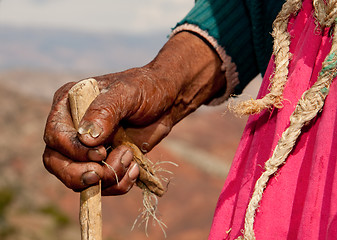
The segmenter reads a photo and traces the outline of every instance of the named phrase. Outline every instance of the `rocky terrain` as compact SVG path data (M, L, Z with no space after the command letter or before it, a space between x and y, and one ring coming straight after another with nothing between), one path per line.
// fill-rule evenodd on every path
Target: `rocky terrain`
M8 71L0 73L0 123L1 127L0 152L0 239L9 240L38 240L42 239L61 240L80 239L78 220L79 195L66 188L54 177L47 173L42 164L41 157L44 146L42 138L45 121L48 113L53 91L64 82L76 80L86 76L76 76L26 71ZM221 190L244 126L246 119L237 119L229 113L224 114L225 106L216 107L205 107L190 116L177 125L167 139L160 143L156 149L149 153L149 158L155 161L172 161L180 166L164 165L174 173L170 181L168 192L159 201L159 212L163 221L167 226L166 233L167 239L194 240L207 238L217 198ZM103 202L103 228L105 240L144 239L165 239L160 227L149 225L147 238L143 226L137 227L131 232L132 225L139 213L142 203L142 195L139 189L133 188L128 195L117 197L104 197Z

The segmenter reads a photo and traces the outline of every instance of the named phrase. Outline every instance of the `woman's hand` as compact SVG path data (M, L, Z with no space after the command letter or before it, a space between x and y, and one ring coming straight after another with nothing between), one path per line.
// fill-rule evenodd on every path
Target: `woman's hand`
M69 110L68 97L68 91L75 83L69 83L60 88L55 94L52 107L47 120L44 137L46 147L43 158L46 169L57 177L68 187L76 191L82 190L102 180L102 194L109 195L123 194L129 191L137 179L139 172L137 164L132 161L132 151L125 146L119 146L108 153L105 147L110 146L118 128L122 126L131 140L144 152L148 152L166 136L175 124L202 104L207 102L225 86L223 74L220 70L220 61L216 54L198 37L190 33L184 32L171 38L153 61L144 67L131 69L124 72L95 77L98 82L101 93L92 103L81 121L78 131L75 130ZM100 162L103 160L115 170ZM117 175L120 184L115 184Z

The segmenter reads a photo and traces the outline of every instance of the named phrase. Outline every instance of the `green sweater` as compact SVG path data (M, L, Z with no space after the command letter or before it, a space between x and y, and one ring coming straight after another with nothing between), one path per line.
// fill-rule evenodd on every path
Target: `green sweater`
M197 0L194 7L183 20L178 23L177 27L186 23L197 25L201 29L205 31L211 36L216 39L219 45L223 47L228 55L232 57L232 61L236 64L239 75L240 84L236 87L235 92L237 94L241 93L243 89L257 74L265 72L272 53L272 38L270 33L272 32L272 24L283 4L285 0Z

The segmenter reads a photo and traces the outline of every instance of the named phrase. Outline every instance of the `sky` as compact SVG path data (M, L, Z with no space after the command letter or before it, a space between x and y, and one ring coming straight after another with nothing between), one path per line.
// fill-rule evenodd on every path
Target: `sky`
M23 27L34 27L72 29L94 32L110 32L141 33L162 30L173 27L178 21L184 17L194 4L194 0L0 0L0 24L5 25Z

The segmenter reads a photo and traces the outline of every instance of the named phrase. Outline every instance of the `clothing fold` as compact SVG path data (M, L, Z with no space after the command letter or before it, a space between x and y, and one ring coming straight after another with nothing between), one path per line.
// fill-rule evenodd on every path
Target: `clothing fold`
M336 171L337 151L337 127L336 123L337 99L337 83L333 80L322 111L306 126L302 130L301 134L283 166L270 178L255 216L254 230L257 240L281 239L336 239L337 217L337 175ZM289 66L288 80L283 93L284 99L283 108L266 110L249 118L230 171L220 196L215 212L209 239L235 239L242 234L246 209L256 182L264 170L264 164L271 156L283 132L289 125L289 119L303 93L314 84L322 67L322 63L331 49L331 39L328 28L320 30L313 15L312 1L304 0L302 10L290 20L288 29L291 36L290 52L292 56ZM274 71L273 57L268 66L258 97L262 97L268 93L269 79Z

